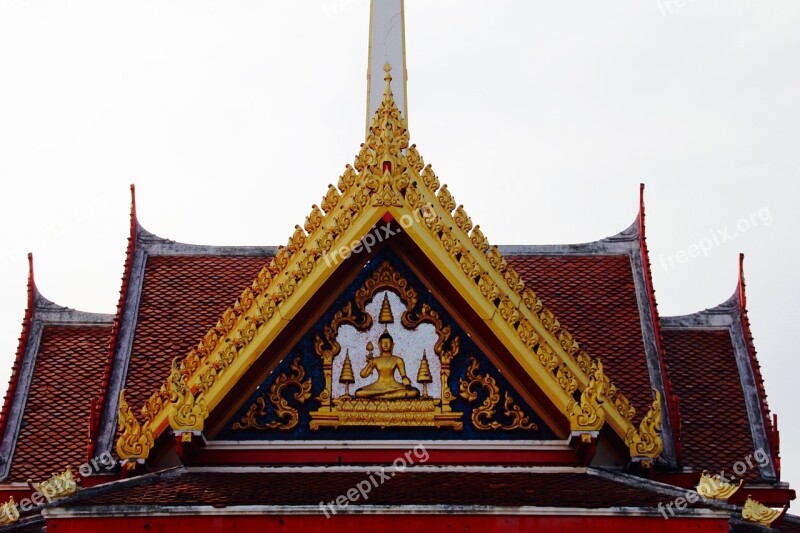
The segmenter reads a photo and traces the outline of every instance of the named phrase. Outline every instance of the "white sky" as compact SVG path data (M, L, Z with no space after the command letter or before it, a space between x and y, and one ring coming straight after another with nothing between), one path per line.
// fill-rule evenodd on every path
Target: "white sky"
M796 408L797 349L782 337L797 328L800 290L796 281L800 120L800 3L793 1L671 0L627 2L406 1L406 27L411 140L491 240L498 244L565 243L596 240L626 228L636 215L639 182L646 182L648 240L661 315L690 313L720 303L735 290L738 252L745 252L750 317L772 409L780 416L784 479L800 486L800 414ZM25 306L26 252L34 252L38 288L51 300L85 311L115 312L128 233L129 183L137 183L139 220L150 231L179 241L208 244L281 245L357 152L364 133L369 4L367 0L254 2L147 1L143 2L0 0L0 179L3 187L0 229L0 380L5 388ZM715 235L719 241L702 255L679 262L677 254Z

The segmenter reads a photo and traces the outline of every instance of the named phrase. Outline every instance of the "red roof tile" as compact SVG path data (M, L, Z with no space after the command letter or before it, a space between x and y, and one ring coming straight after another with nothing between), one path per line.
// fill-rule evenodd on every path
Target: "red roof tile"
M70 465L77 467L86 461L86 439L91 395L99 391L101 384L111 326L55 326L49 325L44 327L10 471L8 481L41 480Z
M606 373L637 408L637 421L653 402L637 299L630 258L626 255L512 256L505 257L543 302L589 354L602 360Z
M125 386L126 400L136 412L148 397L161 386L168 375L172 358L185 356L217 322L224 310L235 302L245 287L249 286L270 258L242 256L150 256L146 265L135 334Z
M728 329L664 329L663 332L672 385L680 400L682 429L683 464L699 471L707 468L713 475L724 471L730 475L735 464L754 452L750 424L730 333ZM744 475L745 479L758 479L760 475L757 465Z
M672 500L670 496L610 479L585 473L497 472L391 472L387 467L386 475L396 474L382 483L375 475L377 486L373 488L365 505L470 505L598 508L624 506L655 506L660 502ZM219 506L242 505L318 505L320 501L330 502L370 476L365 472L285 472L213 473L189 472L181 475L161 478L156 482L127 487L78 502L73 505L212 505Z

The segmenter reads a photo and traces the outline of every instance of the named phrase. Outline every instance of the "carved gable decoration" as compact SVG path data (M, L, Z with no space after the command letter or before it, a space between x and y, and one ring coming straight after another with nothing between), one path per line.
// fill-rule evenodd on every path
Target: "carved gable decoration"
M382 252L368 264L349 288L342 293L333 306L246 401L217 437L223 440L269 440L294 438L327 440L344 438L515 439L541 440L556 438L531 408L523 402L491 362L401 263Z

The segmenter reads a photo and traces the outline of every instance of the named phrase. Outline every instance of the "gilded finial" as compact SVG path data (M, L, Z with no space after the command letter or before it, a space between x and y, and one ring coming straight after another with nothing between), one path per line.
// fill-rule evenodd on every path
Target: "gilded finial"
M388 296L388 292L383 294L384 296L379 316L379 323L384 324L394 323L394 318L392 312L391 307Z

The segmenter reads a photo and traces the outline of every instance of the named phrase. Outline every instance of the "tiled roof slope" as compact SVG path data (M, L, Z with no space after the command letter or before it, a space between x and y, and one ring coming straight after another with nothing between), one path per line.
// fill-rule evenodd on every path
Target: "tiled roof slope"
M412 467L402 472L392 472L391 480L373 489L364 505L455 505L568 507L581 508L632 507L653 507L674 497L671 493L660 490L641 482L625 482L612 475L582 471L558 472L511 470L507 472L459 471L416 471ZM342 471L308 472L283 469L272 471L266 470L260 472L244 471L182 472L118 491L112 491L68 505L213 505L219 507L242 505L318 505L320 501L331 501L369 476L366 471Z
M636 406L638 420L652 401L649 372L645 355L640 316L630 259L627 255L579 255L573 256L517 255L507 257L507 261L514 267L565 327L571 332L586 351L593 356L601 358L607 373Z
M0 444L0 480L10 482L44 478L71 465L77 468L87 460L87 436L93 400L100 392L105 360L113 319L111 315L81 312L57 305L43 297L35 287L32 259L29 255L30 269L28 285L29 297L20 343L3 411L3 423Z
M675 329L667 328L663 331L672 384L681 401L682 440L684 465L699 471L706 469L713 473L730 472L735 464L754 452L750 424L733 348L731 334L728 329ZM761 478L757 468L747 470L744 478L750 480Z
M91 394L99 392L103 373L107 345L111 331L111 324L101 325L45 325L41 339L9 475L8 481L41 480L71 464L75 468L87 461L86 444Z
M152 256L147 258L137 319L126 382L126 400L130 405L139 406L162 384L169 371L172 358L185 356L217 321L225 309L233 303L244 288L249 286L269 257L207 255L171 255L167 256Z
M771 424L764 388L747 323L743 294L743 278L740 270L740 281L735 294L720 306L690 315L661 318L671 380L681 403L681 416L684 428L682 439L685 453L684 464L698 470L731 469L736 462L745 460L746 456L759 449L770 455L770 463L764 467L748 471L744 478L773 482L779 479L779 454L776 431Z

